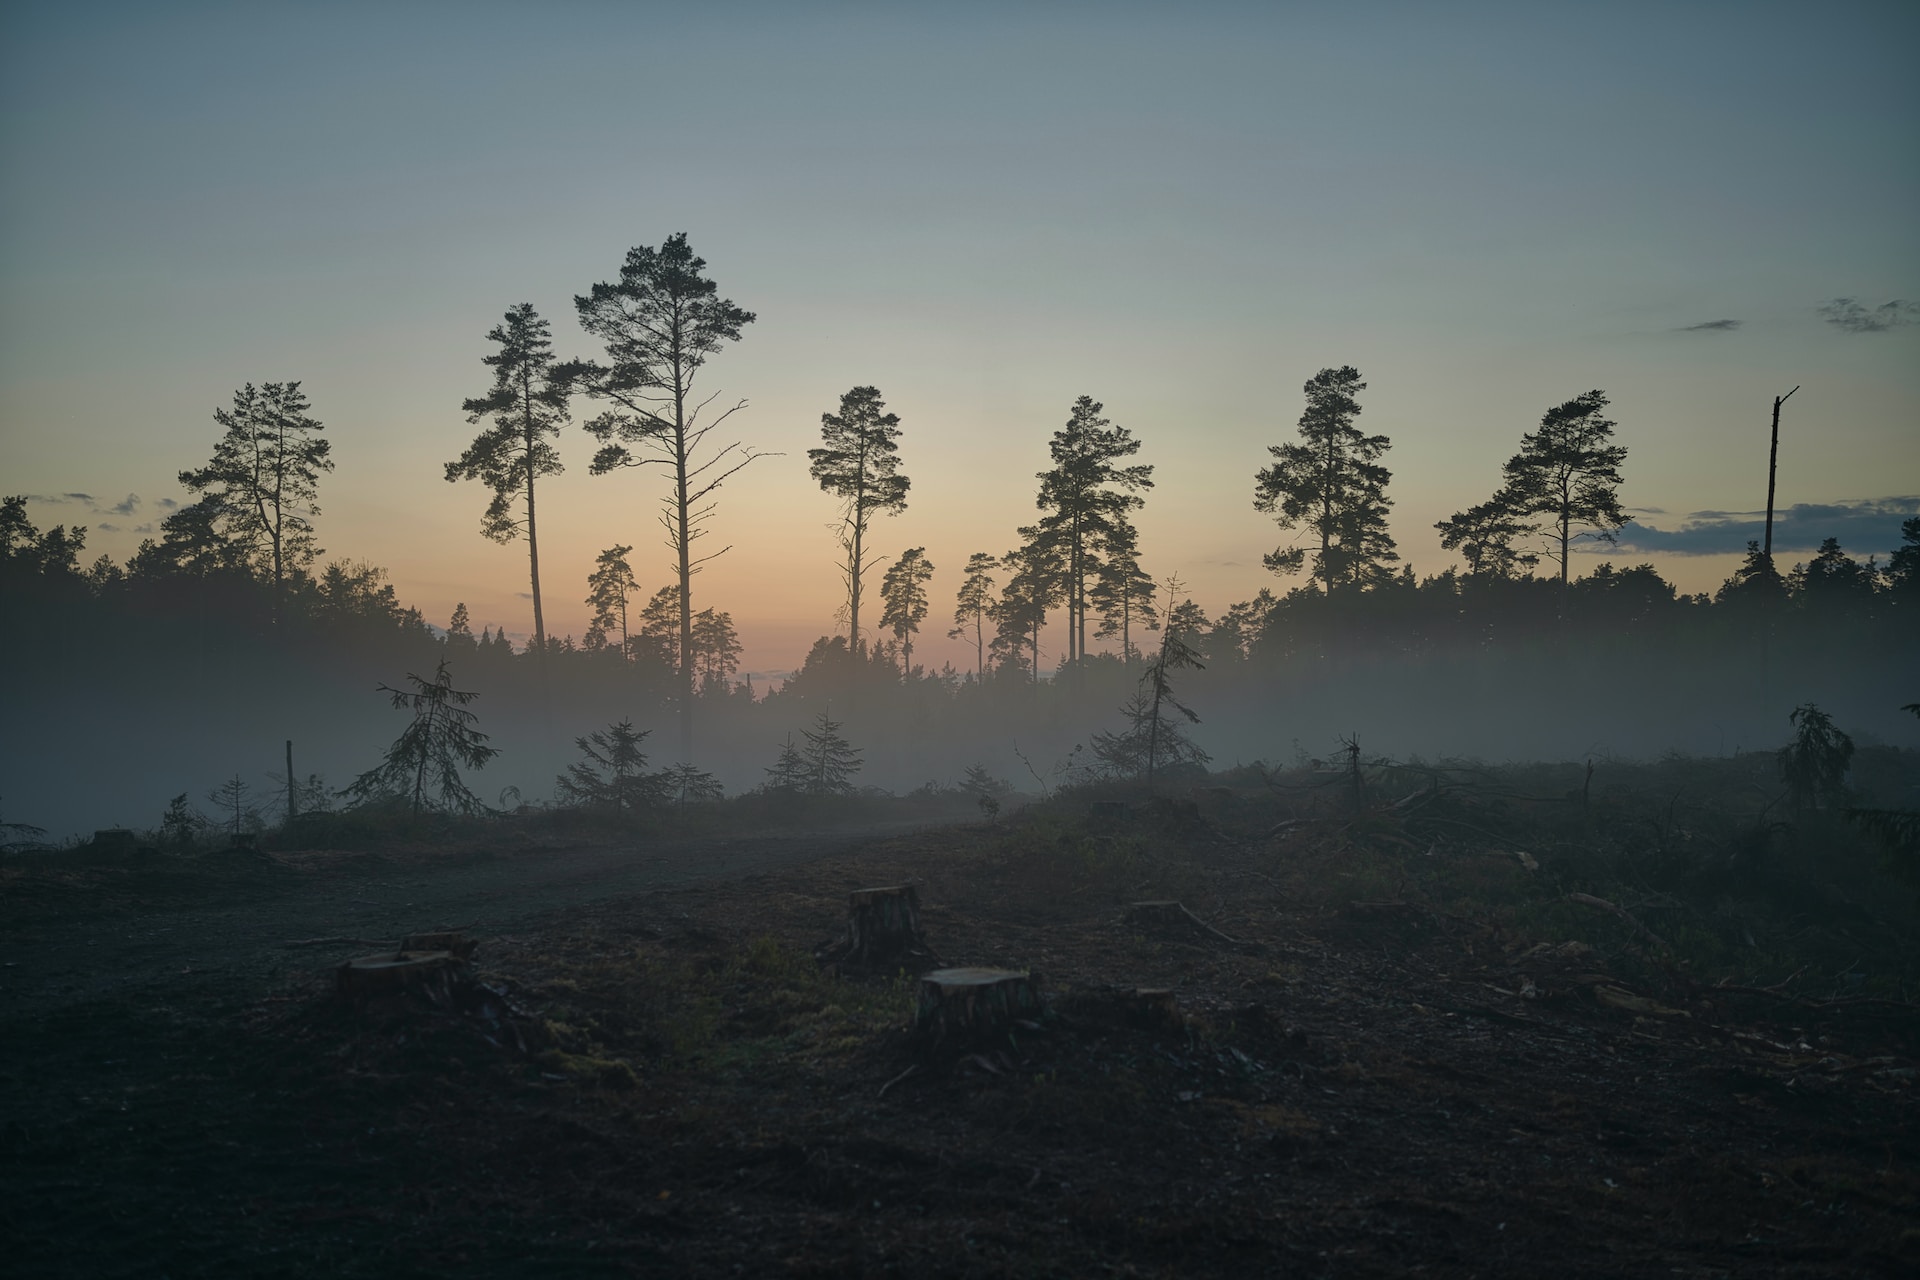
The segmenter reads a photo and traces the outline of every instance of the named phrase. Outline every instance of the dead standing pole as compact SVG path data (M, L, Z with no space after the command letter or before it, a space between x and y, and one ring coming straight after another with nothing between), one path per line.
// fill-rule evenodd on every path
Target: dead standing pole
M1801 387L1797 386L1787 393L1774 398L1772 412L1769 461L1768 486L1764 531L1763 554L1765 570L1771 580L1778 580L1772 558L1772 539L1776 489L1779 428L1781 406ZM1767 701L1770 679L1770 641L1773 624L1772 600L1770 594L1766 601L1767 608L1761 631L1762 658L1761 671L1761 699L1763 712Z
M285 740L285 776L287 784L287 820L289 829L293 827L297 814L297 789L293 767L293 740Z
M1783 396L1776 396L1773 402L1768 485L1763 552L1770 568L1776 485L1779 427L1781 406L1801 387L1797 386Z

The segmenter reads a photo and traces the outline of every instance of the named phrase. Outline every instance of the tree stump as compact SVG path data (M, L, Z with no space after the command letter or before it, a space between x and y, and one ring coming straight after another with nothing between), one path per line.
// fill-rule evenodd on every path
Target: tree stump
M920 979L916 1030L932 1046L1005 1043L1019 1022L1037 1022L1045 1011L1030 973L1001 969L972 967L935 970Z
M344 996L361 1001L388 996L418 996L439 1007L450 1008L454 1002L456 987L465 978L465 966L452 952L444 950L402 951L360 957L343 963L336 972L337 991Z
M819 954L822 960L838 960L861 966L884 964L908 956L933 956L922 933L917 892L911 885L854 890L849 896L848 924L845 936Z
M1135 988L1119 998L1118 1003L1127 1021L1139 1026L1179 1025L1182 1020L1173 990L1169 988Z
M398 950L404 952L446 951L452 954L455 959L463 963L469 961L477 945L476 941L459 931L438 931L410 934L402 939Z
M113 859L132 858L139 852L137 838L131 830L119 828L97 830L85 847L88 852L96 857Z

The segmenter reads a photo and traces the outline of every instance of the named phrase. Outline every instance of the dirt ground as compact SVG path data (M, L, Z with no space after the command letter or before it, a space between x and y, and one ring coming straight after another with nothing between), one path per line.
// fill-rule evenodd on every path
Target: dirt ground
M1201 824L1158 843L1012 824L861 836L822 833L656 849L517 849L480 856L275 855L222 874L119 871L6 880L0 906L0 1230L9 1274L97 1276L1083 1276L1866 1276L1920 1271L1920 1136L1914 1011L1884 1000L1804 1006L1697 985L1662 967L1598 909L1589 941L1526 937L1490 918L1301 887L1345 874L1310 832L1265 843L1224 840ZM931 1052L912 1037L913 973L840 971L813 956L842 926L850 889L913 883L937 961L1037 972L1050 1013L1004 1042ZM401 931L460 924L476 938L485 1009L350 1004L331 995L332 967ZM1127 923L1130 901L1177 897L1214 931ZM1172 987L1178 1018L1126 1016L1115 991ZM1510 859L1485 875L1529 875Z

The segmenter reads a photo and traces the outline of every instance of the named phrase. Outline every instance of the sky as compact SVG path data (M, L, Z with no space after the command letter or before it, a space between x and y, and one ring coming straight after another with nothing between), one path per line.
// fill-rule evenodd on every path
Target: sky
M807 474L806 452L848 388L873 384L901 418L910 507L874 530L883 558L920 545L939 572L917 657L970 665L971 649L942 638L967 554L1006 551L1030 521L1048 440L1083 393L1139 438L1156 483L1140 519L1144 565L1213 611L1273 586L1260 556L1293 538L1252 508L1253 475L1294 432L1306 380L1322 367L1353 364L1367 380L1362 426L1391 436L1392 533L1417 574L1449 566L1431 525L1491 494L1502 462L1551 405L1602 388L1628 454L1619 563L1652 562L1687 591L1713 590L1758 528L1772 397L1800 387L1782 415L1777 548L1790 561L1828 536L1883 558L1920 504L1920 16L1911 3L1749 4L481 4L9 5L0 11L0 489L31 495L37 522L89 525L88 551L125 557L183 495L176 472L205 462L219 434L211 416L245 382L300 380L335 449L317 526L328 557L372 561L436 624L464 600L476 624L529 632L525 547L481 538L482 489L442 477L473 436L459 405L488 388L485 333L521 301L550 319L561 356L599 354L574 320L573 296L614 277L628 248L685 231L723 293L758 318L700 374L704 388L747 403L732 437L769 453L722 490L694 603L732 613L755 671L790 669L836 623L835 506ZM669 580L654 477L587 474L592 441L574 427L543 495L542 566L550 631L585 632L585 578L601 548L624 543L648 592Z

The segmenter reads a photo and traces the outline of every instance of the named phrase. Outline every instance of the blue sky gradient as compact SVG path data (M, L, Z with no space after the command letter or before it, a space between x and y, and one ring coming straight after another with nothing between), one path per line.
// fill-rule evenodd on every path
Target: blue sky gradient
M320 530L330 554L377 559L437 621L462 598L482 620L525 632L521 552L477 537L481 495L439 477L471 436L458 403L485 388L483 332L522 300L552 320L562 354L594 354L572 319L571 297L615 273L627 247L685 230L726 294L761 317L708 371L709 385L752 402L740 429L768 458L723 492L716 537L737 547L700 584L741 622L754 661L777 667L833 623L832 506L805 475L805 451L842 391L871 382L902 417L914 505L882 537L927 548L949 593L968 551L1005 549L1028 520L1048 437L1083 392L1141 437L1158 484L1142 522L1148 568L1183 574L1211 609L1276 583L1258 562L1282 537L1251 506L1252 475L1299 415L1301 384L1323 365L1353 363L1368 378L1365 425L1394 437L1394 533L1420 573L1446 567L1430 525L1492 492L1501 463L1549 405L1604 387L1628 448L1626 502L1674 511L1748 511L1762 502L1770 398L1799 383L1782 439L1782 507L1833 510L1861 555L1893 546L1899 522L1884 500L1920 490L1920 330L1898 306L1880 328L1838 325L1819 308L1852 297L1870 316L1920 297L1920 9L1910 4L1306 5L9 5L0 27L0 462L9 493L141 495L142 509L93 515L94 546L123 556L217 436L209 415L245 381L300 379L337 443ZM652 482L587 476L585 435L565 441L547 569L558 629L584 626L581 580L603 546L654 543ZM1702 519L1673 534L1635 525L1625 542L1698 591L1725 577L1723 523ZM41 519L74 519L76 501L43 506Z

